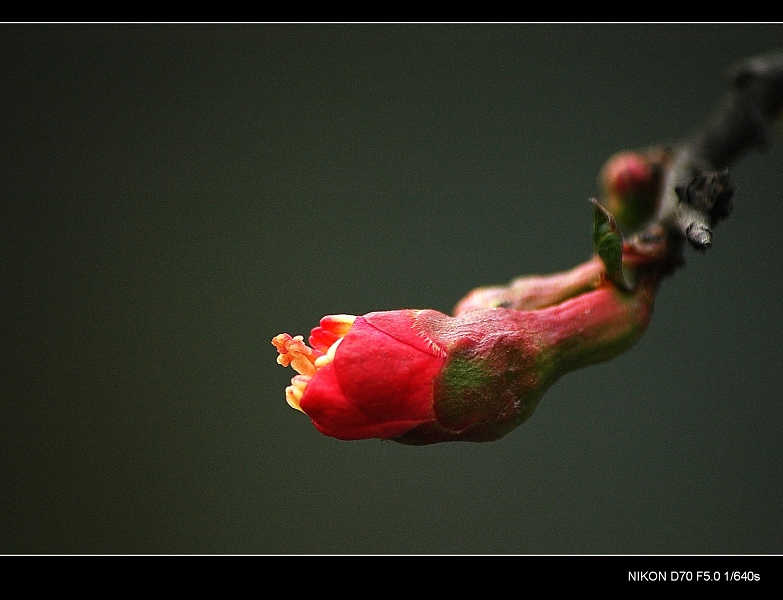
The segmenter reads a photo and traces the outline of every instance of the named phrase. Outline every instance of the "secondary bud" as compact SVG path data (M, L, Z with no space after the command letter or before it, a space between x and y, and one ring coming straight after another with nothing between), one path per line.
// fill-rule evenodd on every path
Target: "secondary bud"
M636 230L653 216L656 210L661 180L663 163L666 159L666 154L662 151L651 151L644 153L632 151L623 151L612 156L602 167L599 178L603 204L621 226L630 230Z

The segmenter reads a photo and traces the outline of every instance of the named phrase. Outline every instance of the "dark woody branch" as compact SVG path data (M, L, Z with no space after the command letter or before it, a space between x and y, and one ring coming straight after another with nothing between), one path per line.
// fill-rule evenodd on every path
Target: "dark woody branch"
M722 102L711 118L693 137L676 148L665 168L662 190L655 222L669 233L675 246L681 246L683 240L687 240L694 248L703 251L711 246L713 228L731 212L734 187L727 169L751 149L762 149L769 143L773 123L783 110L783 53L773 53L744 60L728 68L729 88Z

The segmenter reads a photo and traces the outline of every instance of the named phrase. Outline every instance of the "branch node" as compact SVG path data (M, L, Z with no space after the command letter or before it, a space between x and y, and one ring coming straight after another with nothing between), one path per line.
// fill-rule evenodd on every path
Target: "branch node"
M680 184L674 188L680 201L687 204L708 218L710 226L713 227L731 214L733 207L732 201L735 190L735 186L729 175L728 168L720 171L695 171L687 184Z
M704 224L698 223L691 223L686 229L686 237L694 248L703 252L710 248L712 243L712 230Z

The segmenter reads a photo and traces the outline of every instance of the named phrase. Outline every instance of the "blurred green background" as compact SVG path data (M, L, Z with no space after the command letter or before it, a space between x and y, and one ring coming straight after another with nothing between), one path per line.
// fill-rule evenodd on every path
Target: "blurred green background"
M2 152L0 162L3 383L0 407L0 553L491 553L602 554L783 553L783 404L781 400L783 135L734 167L735 213L717 228L714 247L705 255L687 252L687 266L663 284L649 332L633 350L613 361L569 375L548 392L532 419L496 443L411 447L375 440L343 443L323 436L285 402L284 390L293 372L276 364L271 339L276 333L307 334L324 314L425 306L448 311L467 290L529 273L567 269L590 256L591 197L600 165L616 151L685 137L705 120L723 95L725 70L734 60L783 48L781 25L160 24L0 25Z

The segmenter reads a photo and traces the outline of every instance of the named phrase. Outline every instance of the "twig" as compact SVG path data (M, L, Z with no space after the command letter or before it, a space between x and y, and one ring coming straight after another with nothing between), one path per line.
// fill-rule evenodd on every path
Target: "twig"
M655 223L669 232L672 249L682 249L682 240L687 240L697 250L704 251L712 245L714 227L731 213L734 185L729 176L728 168L739 158L751 149L764 149L769 142L773 123L783 109L783 53L772 53L744 60L728 68L729 88L721 104L707 123L693 137L676 148L665 170Z

